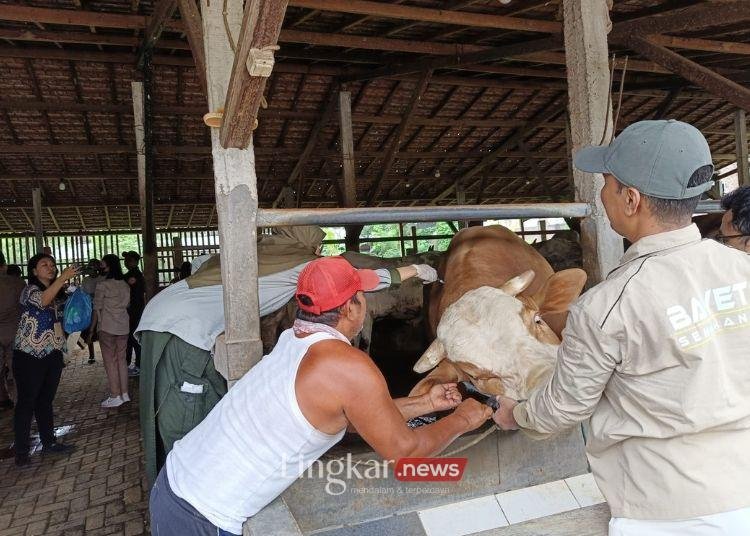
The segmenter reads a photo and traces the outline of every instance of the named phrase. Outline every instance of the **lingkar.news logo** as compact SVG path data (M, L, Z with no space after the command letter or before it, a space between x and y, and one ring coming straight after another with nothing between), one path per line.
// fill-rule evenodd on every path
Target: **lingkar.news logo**
M295 463L283 464L282 475L287 476L294 472L296 476L304 478L326 479L325 491L331 495L340 495L346 492L348 488L348 483L358 480L385 480L390 477L389 466L393 466L393 475L399 482L456 482L462 479L467 463L467 458L401 458L394 464L390 461L370 459L356 461L350 452L346 457L326 460L316 459L308 468Z

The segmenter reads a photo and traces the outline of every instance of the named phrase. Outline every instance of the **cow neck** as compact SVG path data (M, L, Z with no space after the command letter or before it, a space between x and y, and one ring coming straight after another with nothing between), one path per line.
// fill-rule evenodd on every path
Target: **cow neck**
M340 340L348 344L352 344L341 332L330 326L324 324L306 321L300 319L296 319L292 328L296 336L306 335L316 333L327 333Z

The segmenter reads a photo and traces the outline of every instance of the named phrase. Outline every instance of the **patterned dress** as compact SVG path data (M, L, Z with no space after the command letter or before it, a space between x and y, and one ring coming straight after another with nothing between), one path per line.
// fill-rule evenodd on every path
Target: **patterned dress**
M56 299L46 307L42 305L43 290L34 284L29 284L24 289L20 297L21 315L15 340L14 348L25 353L41 359L55 350L65 351L66 339L60 326L57 335L55 331L55 323L62 321L62 316L64 301Z

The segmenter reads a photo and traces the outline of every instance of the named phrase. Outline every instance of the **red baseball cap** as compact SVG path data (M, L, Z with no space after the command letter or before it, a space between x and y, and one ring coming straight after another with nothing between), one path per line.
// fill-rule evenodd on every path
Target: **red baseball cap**
M322 257L311 262L303 269L299 276L295 296L300 309L317 315L340 306L355 295L359 291L372 291L380 284L380 278L374 270L354 268L344 257ZM300 302L300 295L305 295L312 301L312 305L306 305Z

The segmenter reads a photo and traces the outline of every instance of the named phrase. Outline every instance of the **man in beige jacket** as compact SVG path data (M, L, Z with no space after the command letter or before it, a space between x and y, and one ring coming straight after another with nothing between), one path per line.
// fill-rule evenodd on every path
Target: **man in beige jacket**
M603 173L606 180L600 195L613 229L632 243L615 270L572 305L554 373L548 383L520 402L503 398L494 419L504 430L520 428L533 436L546 437L591 417L587 453L594 476L611 509L610 536L703 535L737 536L750 534L750 350L750 263L745 253L711 240L703 240L690 218L702 193L711 187L713 167L709 148L702 134L691 125L671 120L637 122L626 129L608 146L583 148L576 155L574 165L583 171Z

